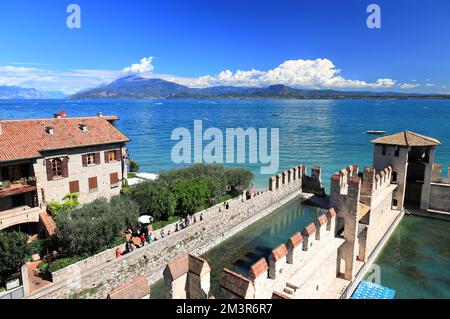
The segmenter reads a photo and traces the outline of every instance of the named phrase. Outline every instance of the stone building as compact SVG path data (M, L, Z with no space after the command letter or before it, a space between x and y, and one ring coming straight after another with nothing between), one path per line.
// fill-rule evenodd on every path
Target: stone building
M125 143L130 140L115 127L116 116L79 117L73 118L58 115L50 119L4 120L0 121L0 230L19 225L22 230L31 232L36 229L37 223L46 216L43 212L49 201L62 202L67 194L78 193L80 202L85 203L101 198L109 198L120 193L122 181L127 175L127 154Z

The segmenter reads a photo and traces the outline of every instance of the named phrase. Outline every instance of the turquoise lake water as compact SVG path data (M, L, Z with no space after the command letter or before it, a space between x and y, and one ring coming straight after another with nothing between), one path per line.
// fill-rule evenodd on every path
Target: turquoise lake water
M157 173L177 166L171 161L171 149L178 141L171 141L171 133L175 128L184 127L192 130L194 120L203 120L203 128L216 127L224 131L228 128L280 128L280 171L301 163L311 166L320 165L323 170L323 180L328 191L330 174L352 163L362 166L371 165L373 148L369 141L375 137L363 133L368 130L383 130L392 133L406 129L437 138L443 144L437 148L436 161L446 165L450 164L450 130L447 125L450 118L450 101L338 100L165 100L139 101L80 101L51 100L47 101L0 101L0 119L47 118L63 109L71 116L93 116L102 111L105 115L118 115L121 119L116 125L133 140L128 145L131 157L139 162L142 171ZM382 284L395 289L399 298L448 298L450 293L450 266L449 237L450 223L416 217L409 217L404 219L377 261L382 270ZM276 244L286 241L289 236L307 224L315 213L308 208L296 207L289 204L276 214L272 214L260 223L224 243L222 248L236 253L223 256L213 270L227 267L244 272L254 258ZM255 186L266 187L269 175L260 175L260 164L235 164L249 168L255 173ZM292 222L285 222L274 237L269 236L272 223L281 222L285 215L296 215ZM235 238L239 238L239 245L231 244Z

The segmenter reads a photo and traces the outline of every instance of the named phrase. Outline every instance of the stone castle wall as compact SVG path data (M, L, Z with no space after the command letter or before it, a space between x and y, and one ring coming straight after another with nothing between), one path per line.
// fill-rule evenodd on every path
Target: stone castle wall
M448 166L447 171L447 176L442 175L442 164L434 163L432 169L432 174L428 209L430 210L448 213L450 213L450 166Z
M117 259L111 257L112 249L61 270L55 275L56 283L43 288L28 296L28 298L68 298L82 294L84 298L105 298L109 291L140 275L145 275L151 284L162 278L164 268L167 263L184 251L201 254L290 201L301 196L302 183L300 178L295 178L290 174L291 178L287 177L277 188L271 191L259 191L253 192L249 200L245 195L228 201L230 209L225 209L222 203L197 214L196 217L203 215L201 222L197 217L197 222L187 228L176 232L174 231L168 236L161 238L158 232L154 232L158 240ZM89 295L83 295L87 290L91 291ZM288 176L287 171L284 176Z

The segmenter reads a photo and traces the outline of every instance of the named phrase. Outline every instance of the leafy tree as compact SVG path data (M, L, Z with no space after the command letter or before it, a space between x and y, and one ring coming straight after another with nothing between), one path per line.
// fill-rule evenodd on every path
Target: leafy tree
M225 175L228 187L230 192L237 192L239 193L248 188L254 177L254 174L250 171L246 169L238 168L231 168L226 170L225 171Z
M143 215L150 215L157 219L166 219L175 213L176 205L176 199L174 193L170 190L168 185L163 181L156 180L158 181L148 181L137 185L130 188L127 194L129 198L138 204L142 216Z
M59 243L64 253L71 255L83 255L95 253L102 247L106 246L125 230L130 223L135 223L139 215L139 208L137 204L125 197L116 196L112 198L110 202L104 199L100 199L76 209L72 210L67 214L62 214L57 221L60 237Z
M19 270L21 266L25 263L27 257L29 257L31 253L30 247L27 242L27 237L24 233L18 232L8 232L0 231L0 274L5 275L11 274Z
M195 213L206 208L206 207L211 201L213 197L213 190L208 187L212 185L208 180L204 178L193 178L195 179L181 180L177 181L175 187L175 191L177 202L177 212L183 216L190 215Z

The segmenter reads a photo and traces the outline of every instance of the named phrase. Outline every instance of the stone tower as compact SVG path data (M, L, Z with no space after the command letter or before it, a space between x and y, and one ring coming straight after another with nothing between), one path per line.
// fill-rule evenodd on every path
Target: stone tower
M440 145L439 140L408 131L404 131L394 134L381 137L371 141L374 145L373 167L379 172L388 166L392 166L392 183L397 183L398 187L394 193L392 206L394 208L401 209L405 207L413 208L428 209L432 169L434 158L435 146Z

